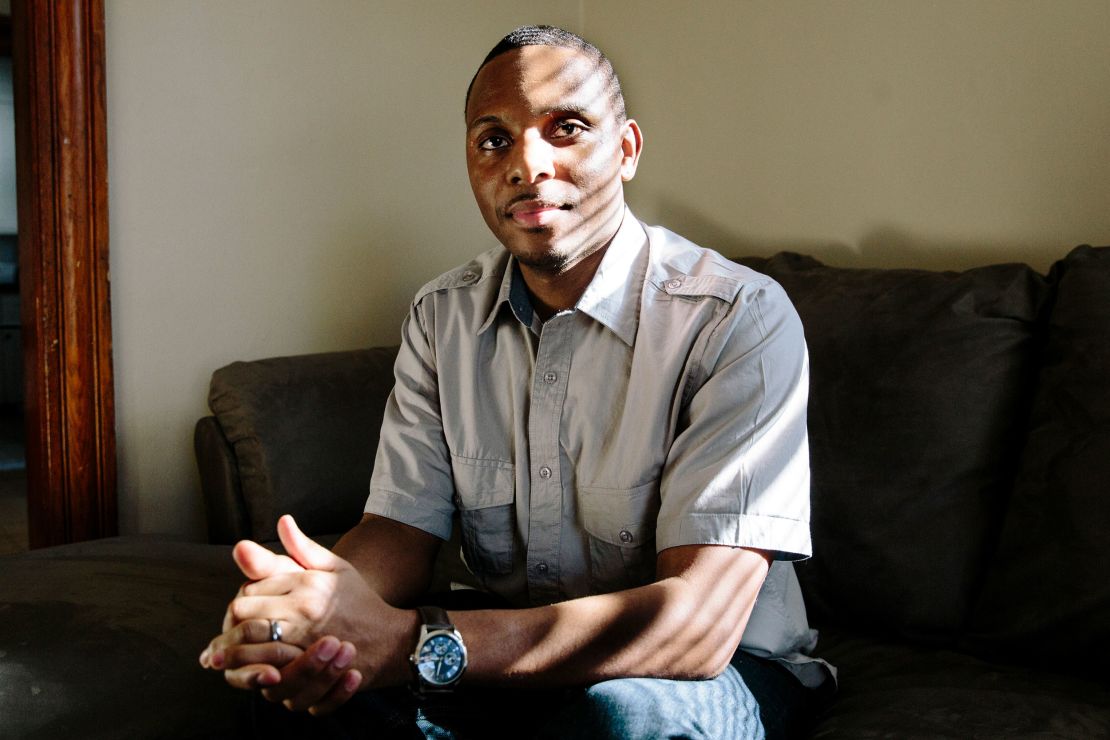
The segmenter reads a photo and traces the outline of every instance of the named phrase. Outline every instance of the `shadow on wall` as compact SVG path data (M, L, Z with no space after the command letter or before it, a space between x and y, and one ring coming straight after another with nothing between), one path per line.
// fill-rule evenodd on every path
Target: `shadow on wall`
M781 251L796 252L814 257L829 265L845 267L894 268L914 268L934 270L962 270L974 267L1005 262L1023 262L1042 272L1046 271L1054 261L1063 257L1077 244L1044 245L1029 242L971 241L931 238L913 233L894 225L881 225L871 228L856 245L831 240L825 241L808 238L764 238L736 232L687 204L663 198L658 203L657 212L667 214L664 226L701 245L712 248L727 257L770 256Z

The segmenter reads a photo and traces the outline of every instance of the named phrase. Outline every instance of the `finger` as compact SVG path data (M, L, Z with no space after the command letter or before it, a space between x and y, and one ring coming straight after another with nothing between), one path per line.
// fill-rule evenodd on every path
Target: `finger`
M224 652L221 662L224 667L225 680L233 687L244 689L260 688L277 685L281 680L281 668L302 656L304 651L294 646L279 642L271 642L263 644L237 645Z
M284 515L279 520L277 526L279 537L286 550L295 561L306 569L330 571L336 570L343 561L337 556L305 535L299 528L291 515Z
M254 596L248 593L248 589L249 583L241 587L239 592L236 596L229 604L221 624L221 632L226 633L231 632L236 626L247 618L239 616L239 610L243 608L242 599ZM273 596L279 596L284 594L270 594ZM271 617L266 616L267 620Z
M272 643L239 645L233 646L223 652L222 666L225 671L232 671L259 664L266 664L280 669L302 655L304 651L296 646L280 642L270 642Z
M286 624L291 624L295 613L289 596L242 596L232 600L228 610L235 628L249 620L280 620L284 631ZM287 635L282 638L288 640ZM225 634L232 631L228 629Z
M281 677L280 671L276 667L266 664L257 664L223 672L226 682L233 687L239 689L252 689L273 686L280 683Z
M234 628L235 624L231 612L230 603L225 613L221 626L221 632L227 632Z
M304 571L299 571L295 573L281 573L261 580L249 582L240 588L239 596L277 596L289 594L300 582L300 575Z
M201 665L206 668L221 670L226 667L226 652L241 645L258 644L288 645L299 651L298 643L303 637L292 624L284 620L277 620L282 632L282 641L273 641L271 630L271 620L250 620L241 623L212 639L199 658Z
M249 540L243 540L236 544L232 552L233 558L243 573L252 581L274 576L283 573L299 572L303 570L296 562L284 555L278 555ZM221 630L225 632L234 627L235 621L229 608L225 613L222 623ZM245 586L240 588L238 595L243 595Z
M341 678L339 682L317 703L309 707L308 711L315 716L320 716L332 713L350 699L360 688L362 681L362 674L357 670L349 670Z
M305 710L321 701L340 681L350 666L356 654L354 646L348 642L340 642L337 638L329 636L318 641L300 658L288 664L282 669L280 684L264 690L263 694L269 701L280 701L289 709L295 711Z
M284 572L295 572L303 569L290 558L273 552L252 541L244 540L237 543L232 551L233 559L247 578L253 581L260 580Z

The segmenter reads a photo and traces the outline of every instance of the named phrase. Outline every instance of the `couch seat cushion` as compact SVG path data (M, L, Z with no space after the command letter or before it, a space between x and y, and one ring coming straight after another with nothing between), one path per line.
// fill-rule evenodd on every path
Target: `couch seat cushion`
M988 663L962 653L825 632L817 652L840 668L839 692L819 721L812 737L825 739L864 740L870 738L929 739L957 739L1070 738L1076 740L1110 736L1110 685L1104 682L1021 667Z
M0 738L80 738L231 737L247 694L227 687L219 673L203 670L196 661L199 653L220 628L223 611L243 579L231 560L229 547L163 541L145 537L107 539L0 557Z

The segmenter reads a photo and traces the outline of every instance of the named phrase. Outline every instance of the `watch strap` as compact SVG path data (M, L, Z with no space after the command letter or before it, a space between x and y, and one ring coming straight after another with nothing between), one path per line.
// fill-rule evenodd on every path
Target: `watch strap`
M436 629L454 630L454 627L449 618L445 610L436 606L421 606L417 608L424 626L428 631Z

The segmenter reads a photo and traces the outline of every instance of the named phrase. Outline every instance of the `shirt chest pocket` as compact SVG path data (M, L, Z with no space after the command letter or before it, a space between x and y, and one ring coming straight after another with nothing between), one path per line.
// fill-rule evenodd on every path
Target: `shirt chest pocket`
M456 493L455 503L460 515L464 559L469 569L480 578L485 575L501 576L509 574L513 569L515 520L514 505L514 476L512 463L500 460L471 458L452 455L451 465Z
M659 507L658 480L629 489L580 488L578 504L583 526L588 535L589 547L591 588L599 594L641 585L654 581L656 553L654 548L656 523Z

